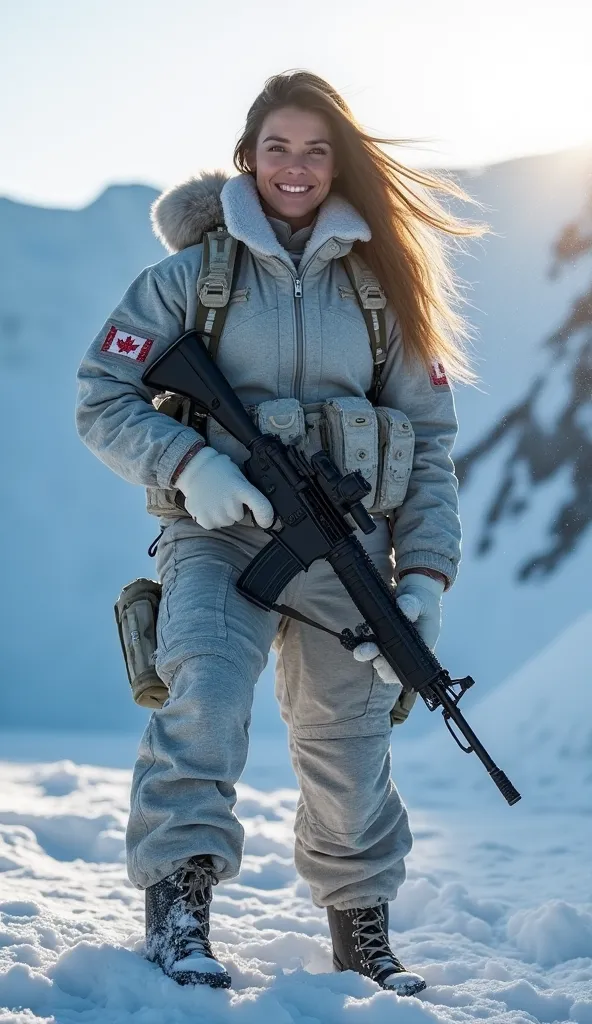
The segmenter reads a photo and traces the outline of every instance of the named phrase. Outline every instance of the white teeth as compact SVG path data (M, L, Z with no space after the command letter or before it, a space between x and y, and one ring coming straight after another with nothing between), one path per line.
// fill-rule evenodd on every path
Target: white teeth
M296 186L283 184L279 184L278 187L280 190L289 192L298 193L304 192L308 191L311 186Z

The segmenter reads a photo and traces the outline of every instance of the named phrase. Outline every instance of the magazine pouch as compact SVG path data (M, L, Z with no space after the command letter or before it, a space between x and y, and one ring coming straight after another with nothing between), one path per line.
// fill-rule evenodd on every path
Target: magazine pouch
M368 510L374 505L376 492L378 465L378 431L376 411L367 399L359 397L342 397L329 400L323 404L324 421L327 438L327 447L333 460L344 475L358 470L371 486L371 492L361 501Z
M406 495L413 464L415 441L414 432L408 417L401 411L378 405L375 409L378 424L379 464L378 478L374 505L369 509L371 513L387 512L401 505Z

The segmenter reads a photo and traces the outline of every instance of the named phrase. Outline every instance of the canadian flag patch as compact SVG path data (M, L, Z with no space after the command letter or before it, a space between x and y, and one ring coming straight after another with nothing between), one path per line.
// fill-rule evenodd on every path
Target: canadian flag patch
M153 344L153 339L149 339L130 334L127 331L121 330L114 326L111 326L101 347L101 351L125 356L139 362L145 361Z
M431 384L435 387L448 386L448 381L443 364L435 359L431 364L430 375Z

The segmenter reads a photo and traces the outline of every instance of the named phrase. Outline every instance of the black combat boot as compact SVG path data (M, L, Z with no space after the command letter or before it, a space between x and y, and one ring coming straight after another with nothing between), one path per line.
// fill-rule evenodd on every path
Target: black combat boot
M146 940L147 958L160 966L165 973L180 984L207 984L213 987L229 988L231 979L221 963L214 957L209 940L209 909L212 898L212 884L218 884L209 857L193 857L174 873L146 889Z
M332 907L327 907L329 923L333 946L333 964L337 971L353 970L372 979L385 989L390 990L401 996L414 995L426 989L426 983L421 976L407 971L391 950L388 939L388 902L369 908L340 911Z

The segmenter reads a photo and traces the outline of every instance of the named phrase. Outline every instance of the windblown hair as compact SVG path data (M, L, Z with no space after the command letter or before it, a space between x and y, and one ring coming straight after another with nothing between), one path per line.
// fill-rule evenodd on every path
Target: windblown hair
M333 187L359 211L370 227L372 237L369 243L356 242L354 247L378 278L400 322L405 356L429 365L435 360L444 364L449 379L475 384L477 378L470 366L466 345L471 341L471 329L457 307L465 300L460 291L460 282L451 266L451 236L462 237L481 236L490 230L488 224L463 221L444 208L437 196L438 192L483 207L445 172L436 174L405 166L387 154L381 146L405 146L417 140L372 137L359 125L344 99L322 77L300 70L281 73L269 79L248 112L246 125L234 151L234 164L240 172L253 173L252 162L260 130L268 113L289 106L322 114L331 128L338 174Z

